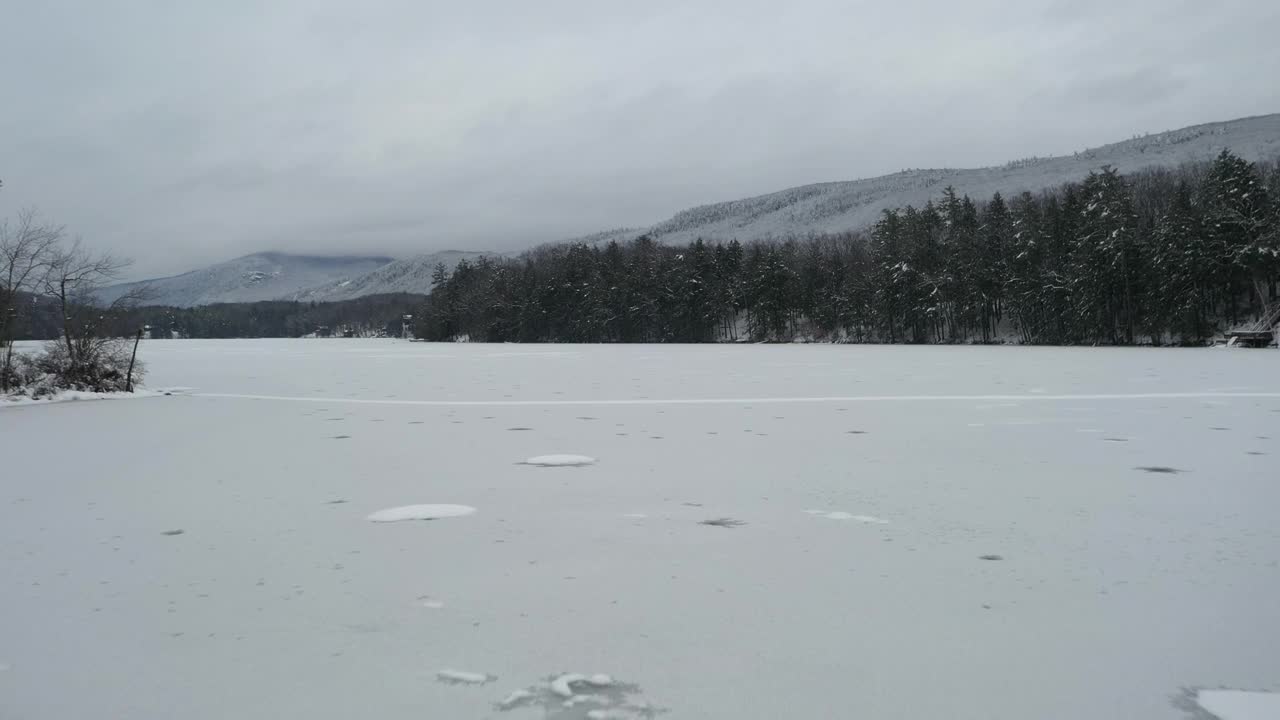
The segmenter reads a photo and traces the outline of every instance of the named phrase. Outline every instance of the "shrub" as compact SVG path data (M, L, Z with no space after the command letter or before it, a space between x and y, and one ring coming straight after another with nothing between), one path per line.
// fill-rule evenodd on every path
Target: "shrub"
M50 341L39 355L31 356L15 352L8 379L11 393L32 398L48 397L65 390L93 392L126 392L129 364L132 351L132 342L124 339L95 339L90 343L73 344L76 358L73 362L64 340ZM139 384L145 372L143 364L139 361L134 365L132 378L135 385Z

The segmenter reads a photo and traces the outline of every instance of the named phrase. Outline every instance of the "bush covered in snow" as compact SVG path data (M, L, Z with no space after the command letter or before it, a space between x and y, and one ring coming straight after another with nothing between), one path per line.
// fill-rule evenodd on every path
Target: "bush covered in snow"
M67 390L90 392L129 392L129 369L131 357L131 342L125 339L95 339L93 343L72 343L70 348L65 340L51 341L38 354L32 355L15 352L7 372L0 364L0 372L6 372L5 384L9 394L34 399L50 397ZM136 387L146 370L141 362L135 362L132 369L132 382Z

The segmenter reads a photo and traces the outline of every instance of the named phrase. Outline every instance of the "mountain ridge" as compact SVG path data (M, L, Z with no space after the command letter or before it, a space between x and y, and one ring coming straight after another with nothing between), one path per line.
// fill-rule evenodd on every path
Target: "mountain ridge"
M1037 192L1083 178L1106 164L1126 173L1154 166L1169 167L1192 161L1210 160L1225 148L1250 161L1280 156L1280 113L1192 126L1138 137L1085 150L1070 155L1028 158L990 167L913 169L876 177L847 181L831 181L797 186L772 193L691 207L647 228L622 232L622 236L645 234L660 242L685 243L700 237L706 240L764 240L798 234L839 232L867 228L877 220L883 210L910 205L920 206L952 185L957 193L985 200L997 191L1008 196L1024 191Z
M331 256L307 255L269 251L241 256L230 260L171 276L108 286L97 294L98 302L109 302L136 288L147 287L152 291L147 304L187 307L225 302L245 302L286 299L320 284L363 275L392 261L388 256Z

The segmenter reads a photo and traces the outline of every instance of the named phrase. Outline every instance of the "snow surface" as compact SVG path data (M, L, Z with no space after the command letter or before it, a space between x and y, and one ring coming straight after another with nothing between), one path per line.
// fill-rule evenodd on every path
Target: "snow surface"
M477 512L474 507L452 504L418 504L388 508L369 514L367 519L374 522L393 522L409 520L431 520L444 518L465 516Z
M1275 720L1280 717L1280 693L1270 693L1233 690L1202 690L1197 693L1197 702L1205 710L1221 720Z
M592 710L667 718L946 718L960 720L1184 719L1182 688L1226 687L1276 692L1279 525L1280 383L1276 352L1185 349L799 346L528 346L513 347L338 340L142 341L153 387L194 386L179 396L0 408L0 663L0 718L262 719L583 718ZM482 510L463 519L386 526L365 521L368 512L426 500L464 503ZM573 694L611 699L569 707L547 685L567 671L610 674L608 687L572 683ZM553 448L599 457L586 474L516 464ZM447 685L434 677L438 668L500 676L500 683ZM720 516L746 523L729 531L699 524ZM1182 473L1144 473L1138 467L1172 467ZM855 516L837 522L805 509ZM529 694L499 708L516 687ZM893 521L861 525L856 516Z

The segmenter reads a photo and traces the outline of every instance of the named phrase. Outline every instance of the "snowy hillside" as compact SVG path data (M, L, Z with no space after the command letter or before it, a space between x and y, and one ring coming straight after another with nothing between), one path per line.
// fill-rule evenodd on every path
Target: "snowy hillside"
M986 200L997 191L1007 196L1024 191L1034 192L1084 178L1091 171L1109 164L1124 173L1155 166L1173 166L1190 161L1209 160L1226 148L1250 161L1280 156L1280 114L1263 116L1196 126L1107 145L1070 156L1023 159L998 167L971 169L917 169L869 179L802 186L752 198L701 206L685 210L647 229L615 231L579 239L584 242L606 242L611 239L628 239L644 233L662 242L683 243L697 238L744 241L815 232L837 232L864 228L874 223L883 210L910 205L918 206L938 197L947 185L978 200Z
M346 279L311 288L299 294L298 299L320 301L340 301L368 295L388 293L428 293L431 287L431 275L436 265L442 263L451 270L462 259L474 260L485 254L481 252L449 250L435 253L425 254L401 260L396 260L354 279Z
M99 300L109 302L138 285L150 285L154 293L146 304L186 307L225 302L249 302L265 300L292 299L309 289L355 279L392 261L386 257L322 257L267 252L249 255L176 276L111 286L99 293Z

